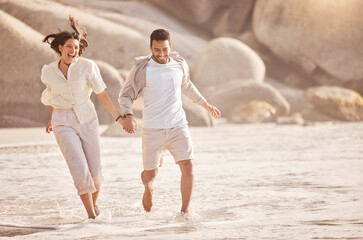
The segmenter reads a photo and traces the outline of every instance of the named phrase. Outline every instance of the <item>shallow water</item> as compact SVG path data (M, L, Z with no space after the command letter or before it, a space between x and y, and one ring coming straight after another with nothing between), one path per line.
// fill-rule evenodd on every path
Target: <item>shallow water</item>
M326 124L311 126L277 126L273 124L253 125L232 125L224 124L215 128L191 128L196 155L195 166L195 185L192 203L192 214L187 219L177 214L181 206L179 187L180 171L168 153L155 183L154 206L151 213L144 213L141 203L143 188L140 178L141 166L141 138L101 138L102 156L105 180L100 197L101 216L95 220L87 220L85 211L77 195L65 162L56 143L37 143L7 146L0 146L0 238L9 239L228 239L363 239L363 123L358 123L344 124Z

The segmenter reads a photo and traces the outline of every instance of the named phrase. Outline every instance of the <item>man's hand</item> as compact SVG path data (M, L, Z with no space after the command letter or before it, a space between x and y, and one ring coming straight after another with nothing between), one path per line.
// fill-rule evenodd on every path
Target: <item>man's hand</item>
M123 128L127 133L134 134L137 128L137 124L133 117L133 115L126 115L126 117L123 123Z
M203 106L207 111L211 113L213 117L218 118L220 118L221 114L219 110L214 106L213 106L208 103L204 103Z

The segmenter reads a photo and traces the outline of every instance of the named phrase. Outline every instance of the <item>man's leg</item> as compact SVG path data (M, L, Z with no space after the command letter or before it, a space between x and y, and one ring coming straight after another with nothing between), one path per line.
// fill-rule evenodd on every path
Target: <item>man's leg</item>
M178 162L181 172L181 185L182 205L181 212L185 213L189 213L189 207L191 199L193 188L194 180L193 169L193 165L191 160L183 160Z
M145 187L145 190L143 195L143 199L142 201L144 209L146 212L150 212L152 207L153 187L152 185L156 176L158 172L158 168L157 168L153 170L144 170L141 174L141 178L143 183Z

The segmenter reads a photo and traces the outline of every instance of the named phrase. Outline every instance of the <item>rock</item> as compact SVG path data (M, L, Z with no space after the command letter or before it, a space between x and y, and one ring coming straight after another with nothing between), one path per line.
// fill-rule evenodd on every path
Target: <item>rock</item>
M363 23L361 15L363 8L363 1L357 0L352 0L348 2L344 0L338 0L334 1L326 0L308 0L304 1L296 0L287 1L283 0L268 1L264 0L257 0L254 8L252 28L255 36L259 42L269 47L273 53L288 62L295 62L307 73L314 77L316 72L324 72L326 76L333 76L331 77L342 82L347 81L363 79L363 55L361 50L361 46L363 37L363 32L357 30L363 28ZM321 76L316 78L319 82Z
M287 100L290 106L290 112L294 113L295 112L299 112L301 113L309 110L313 108L313 107L307 100L304 95L304 91L300 89L292 87L288 85L279 82L267 77L265 80L266 83L270 84L275 88L276 88L281 95Z
M146 36L133 29L104 19L86 11L83 11L71 6L66 6L52 1L40 0L26 1L28 0L0 0L0 9L12 15L38 31L44 35L58 31L58 29L67 30L72 30L69 25L68 16L70 15L79 20L79 23L86 28L88 35L87 37L89 44L84 53L84 57L101 60L113 65L116 68L131 68L134 62L129 60L137 56L149 54L149 36Z
M60 0L62 3L74 5L81 4L95 15L121 25L126 26L137 31L143 35L147 36L148 39L153 30L160 28L166 29L170 31L173 50L179 52L188 62L192 66L197 56L196 52L198 52L205 47L206 42L203 38L199 37L200 33L199 33L187 26L153 5L142 2L118 1L109 1L89 0L85 1L81 0Z
M321 112L321 111L315 108L312 108L302 112L302 116L306 123L319 122L336 122L337 120L337 119Z
M270 85L266 83L261 83L252 81L248 82L239 79L233 81L229 81L225 83L210 89L205 95L209 102L219 108L223 116L229 116L237 106L242 104L246 104L254 100L259 101L263 101L268 103L276 109L276 116L281 116L286 115L290 112L290 108L289 104L286 100L275 88Z
M199 1L191 0L150 0L151 3L163 9L170 14L175 16L182 20L200 28L207 30L215 36L221 36L227 34L237 34L241 32L253 7L255 0L246 0L242 1L238 0L230 0L226 1L222 0L197 0Z
M227 119L229 122L236 123L255 123L268 122L272 121L277 110L268 103L263 101L251 101L251 102L237 106L228 117Z
M2 91L0 98L0 115L2 115L0 123L0 127L22 127L39 126L39 123L46 124L49 119L49 108L44 106L40 100L42 91L47 87L41 82L40 78L42 66L53 61L57 58L49 48L41 43L42 35L12 16L0 10L0 63L0 80Z
M259 56L251 49L246 45L240 41L232 38L218 38L209 42L204 50L199 55L195 63L192 73L192 79L196 86L203 92L203 90L209 87L225 83L233 79L241 79L241 81L247 81L263 82L265 75L265 65Z
M310 88L305 91L305 96L309 102L313 104L315 108L324 113L335 118L340 120L353 121L363 121L363 97L356 92L352 90L338 87L330 86L323 86L321 87Z
M142 120L139 118L135 118L137 117L133 118L136 120L137 124L137 128L135 134L130 134L124 131L121 125L115 121L109 125L109 127L102 133L101 134L102 137L141 137L142 131Z
M121 112L121 110L118 103L118 99L119 93L124 83L124 81L120 75L118 69L117 71L114 67L107 63L102 61L96 60L96 63L100 69L101 75L107 87L105 90L110 97L114 104L117 109ZM112 116L98 100L94 93L91 98L95 106L98 116L100 124L111 124L114 120L113 116Z
M294 113L288 116L281 116L276 119L276 123L280 125L288 125L295 124L302 125L306 125L306 123L304 119L302 114L300 113Z

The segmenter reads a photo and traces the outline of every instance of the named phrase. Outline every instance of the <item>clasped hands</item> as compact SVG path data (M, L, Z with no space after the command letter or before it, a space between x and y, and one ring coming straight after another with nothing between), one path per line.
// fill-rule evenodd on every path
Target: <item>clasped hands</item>
M126 115L126 118L121 120L123 120L123 121L119 123L123 126L123 130L130 134L134 134L137 128L137 123L133 117L133 115Z

